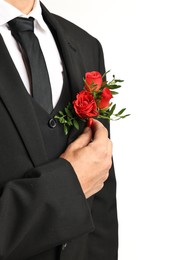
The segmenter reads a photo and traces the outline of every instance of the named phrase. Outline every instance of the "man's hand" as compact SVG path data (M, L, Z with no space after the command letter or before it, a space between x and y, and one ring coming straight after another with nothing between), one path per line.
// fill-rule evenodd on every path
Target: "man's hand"
M97 120L93 120L93 124L91 128L86 127L84 131L74 142L69 145L65 151L60 157L65 159L70 162L76 173L81 186L86 198L88 198L99 191L103 188L104 184L109 175L109 170L112 164L112 143L108 137L108 133L106 128Z

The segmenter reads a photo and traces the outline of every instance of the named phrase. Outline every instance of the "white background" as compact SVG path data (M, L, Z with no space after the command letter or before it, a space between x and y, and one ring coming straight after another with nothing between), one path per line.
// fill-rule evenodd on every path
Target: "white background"
M111 70L110 76L115 73L117 77L125 80L119 95L115 100L119 108L127 107L127 112L132 114L129 118L111 124L112 128L112 137L114 145L114 156L118 186L117 196L118 202L119 230L119 260L173 260L173 165L173 140L172 136L173 130L172 121L173 106L172 102L173 72L173 20L171 0L109 0L105 1L99 0L44 0L45 5L52 11L74 22L99 39L102 44L105 54L106 68Z

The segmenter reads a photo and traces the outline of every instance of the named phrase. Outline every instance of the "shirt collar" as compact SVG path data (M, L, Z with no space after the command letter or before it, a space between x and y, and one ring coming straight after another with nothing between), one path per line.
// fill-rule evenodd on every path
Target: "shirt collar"
M0 26L3 25L4 25L10 21L11 20L17 17L24 17L28 18L28 17L32 16L41 28L41 29L46 30L47 28L47 27L43 19L42 14L42 10L40 5L40 1L39 0L35 0L34 6L31 12L27 15L23 13L12 5L7 2L4 0L0 0Z

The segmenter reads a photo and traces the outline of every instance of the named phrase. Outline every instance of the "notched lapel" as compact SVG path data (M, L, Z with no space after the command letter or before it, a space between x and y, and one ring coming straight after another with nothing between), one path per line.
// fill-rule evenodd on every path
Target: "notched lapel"
M16 68L12 60L3 40L2 36L0 34L0 95L18 130L28 152L32 161L34 166L37 166L43 163L47 160L47 157L38 123L35 115L31 100L28 96L28 94L24 86Z

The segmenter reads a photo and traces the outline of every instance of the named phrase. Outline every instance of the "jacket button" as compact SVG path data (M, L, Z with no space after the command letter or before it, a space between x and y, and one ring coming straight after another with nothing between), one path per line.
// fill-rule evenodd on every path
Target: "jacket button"
M62 246L62 250L65 250L66 246L67 248L67 243L64 243Z
M57 125L57 123L55 119L53 118L49 120L48 123L49 127L51 128L55 128Z

